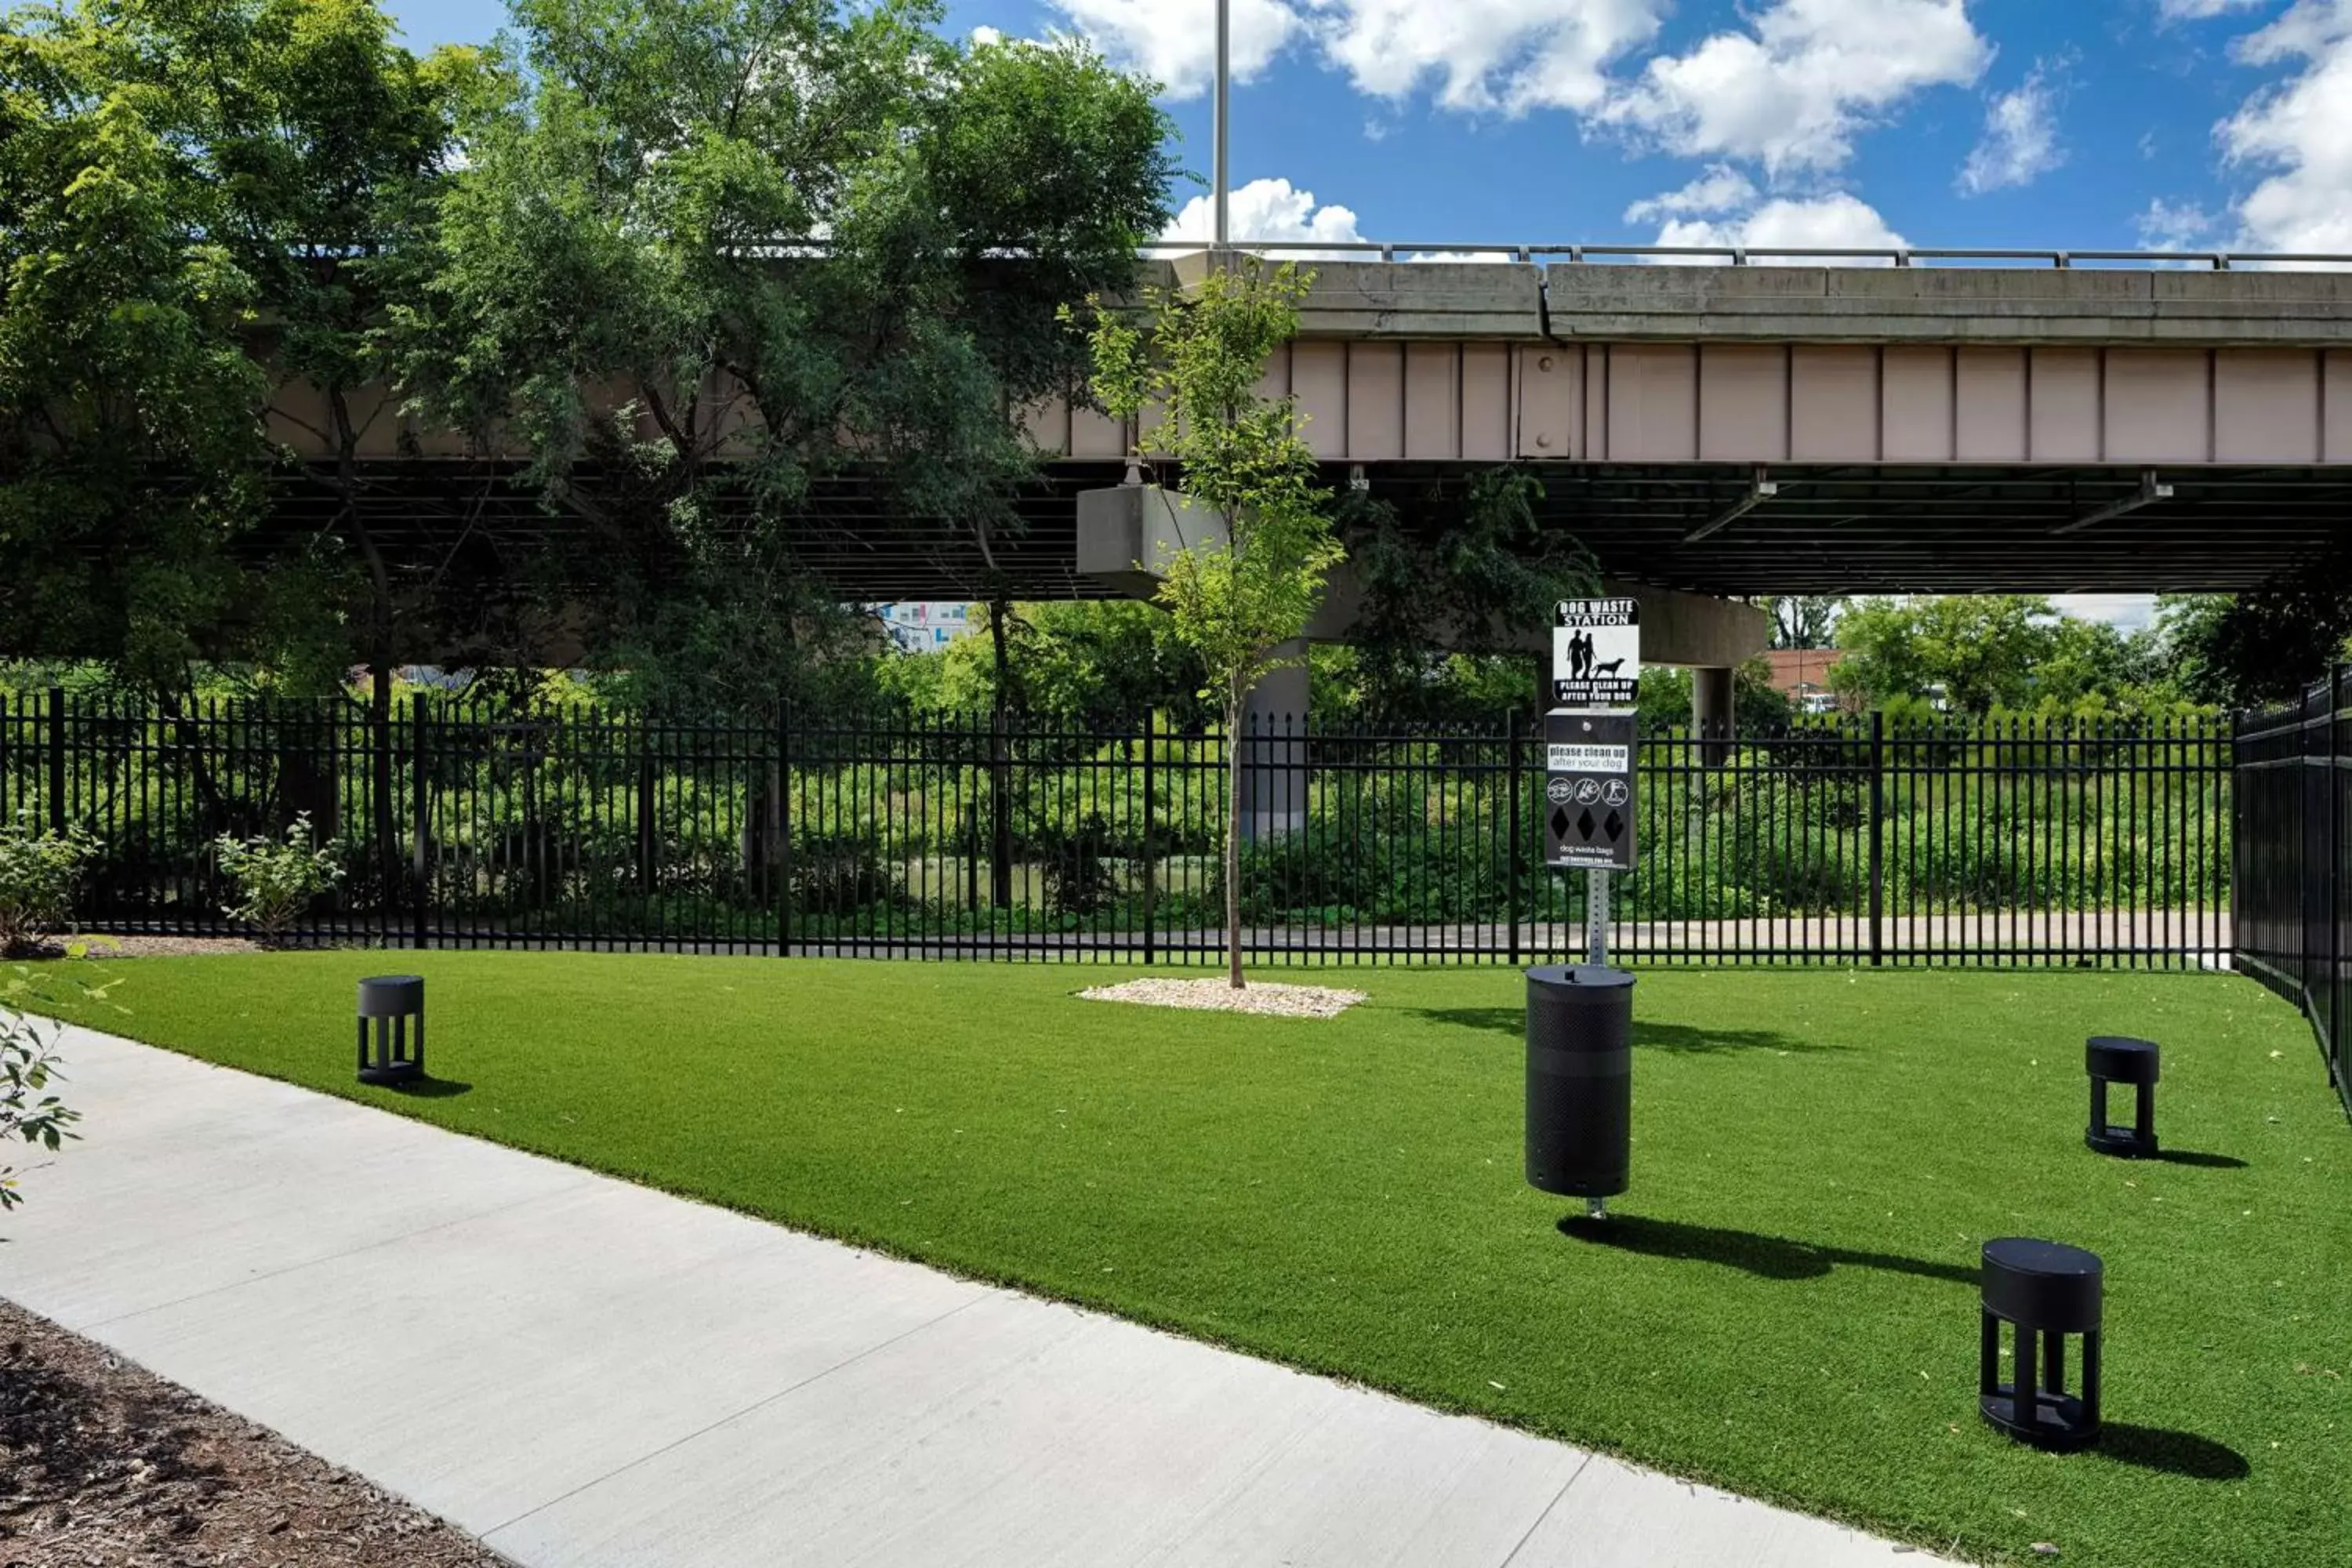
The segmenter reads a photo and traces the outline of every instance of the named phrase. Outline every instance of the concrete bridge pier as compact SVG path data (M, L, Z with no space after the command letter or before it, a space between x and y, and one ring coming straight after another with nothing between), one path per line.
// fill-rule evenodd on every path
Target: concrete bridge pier
M1246 699L1243 739L1243 823L1244 835L1254 841L1304 829L1307 812L1307 746L1306 738L1310 709L1310 676L1305 662L1310 644L1301 639L1282 646L1278 656L1297 661L1266 672Z
M1735 668L1727 667L1704 666L1693 667L1693 731L1698 741L1701 765L1711 768L1723 766L1728 760L1735 732Z

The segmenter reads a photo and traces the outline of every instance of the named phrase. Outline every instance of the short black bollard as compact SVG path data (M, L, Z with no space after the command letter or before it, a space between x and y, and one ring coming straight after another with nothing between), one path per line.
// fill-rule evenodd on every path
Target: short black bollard
M1526 1175L1529 1184L1546 1193L1586 1197L1593 1215L1604 1213L1603 1198L1625 1192L1629 1184L1633 976L1623 971L1592 964L1536 967L1527 972Z
M2049 1241L2011 1237L1990 1240L1983 1245L1979 1409L1987 1423L2025 1443L2050 1449L2077 1449L2095 1441L2099 1428L2104 1265L2096 1256L2084 1249ZM1999 1378L1999 1326L2004 1321L2016 1329L2011 1382ZM2064 1393L2065 1338L2081 1337L2079 1394Z
M2090 1120L2084 1142L2095 1151L2125 1157L2153 1158L2159 1152L2155 1122L2155 1088L2159 1077L2159 1049L2154 1042L2126 1037L2100 1037L2087 1040L2086 1068L2090 1081ZM2111 1084L2131 1085L2137 1089L2134 1121L2130 1127L2111 1125L2108 1114L2108 1090Z
M419 975L369 977L359 982L357 1018L359 1079L369 1084L392 1084L421 1079L425 1069L425 981ZM413 1044L408 1032L408 1021L415 1020ZM372 1022L373 1026L373 1056L370 1037Z

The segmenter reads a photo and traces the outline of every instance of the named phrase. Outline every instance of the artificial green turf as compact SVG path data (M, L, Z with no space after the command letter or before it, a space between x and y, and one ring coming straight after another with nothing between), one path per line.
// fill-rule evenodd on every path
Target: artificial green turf
M340 952L118 963L119 1031L583 1164L1519 1425L1979 1560L2021 1560L2045 1541L2074 1565L2352 1563L2352 1139L2297 1015L2245 980L2210 975L1691 971L1644 973L1639 989L1633 1188L1599 1241L1558 1227L1570 1203L1527 1189L1521 1169L1521 979L1510 970L1346 971L1372 998L1335 1023L1196 1014L1076 1000L1120 969L500 953L399 954L429 977L436 1096L361 1089L350 1079L352 982L386 956ZM2053 1458L2003 1441L1975 1416L1978 1246L2007 1233L2087 1245L2108 1265L2107 1441L2099 1452ZM2162 1139L2200 1163L2124 1163L2086 1151L2082 1040L2092 1033L2144 1034L2163 1043Z

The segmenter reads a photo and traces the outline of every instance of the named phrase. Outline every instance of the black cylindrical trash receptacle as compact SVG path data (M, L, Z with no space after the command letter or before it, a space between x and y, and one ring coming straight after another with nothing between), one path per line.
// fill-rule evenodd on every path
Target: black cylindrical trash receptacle
M1619 969L1591 965L1542 966L1527 971L1526 1173L1529 1184L1546 1193L1599 1198L1622 1194L1629 1182L1633 975Z

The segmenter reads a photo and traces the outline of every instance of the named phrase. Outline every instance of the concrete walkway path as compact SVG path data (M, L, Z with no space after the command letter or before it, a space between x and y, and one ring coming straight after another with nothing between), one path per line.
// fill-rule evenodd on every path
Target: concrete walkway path
M79 1030L65 1044L86 1138L33 1173L0 1249L0 1292L451 1520L530 1568L759 1565L1373 1565L1410 1568L1826 1568L1934 1561L1827 1523L1696 1487L1570 1447L783 1229L298 1089Z

